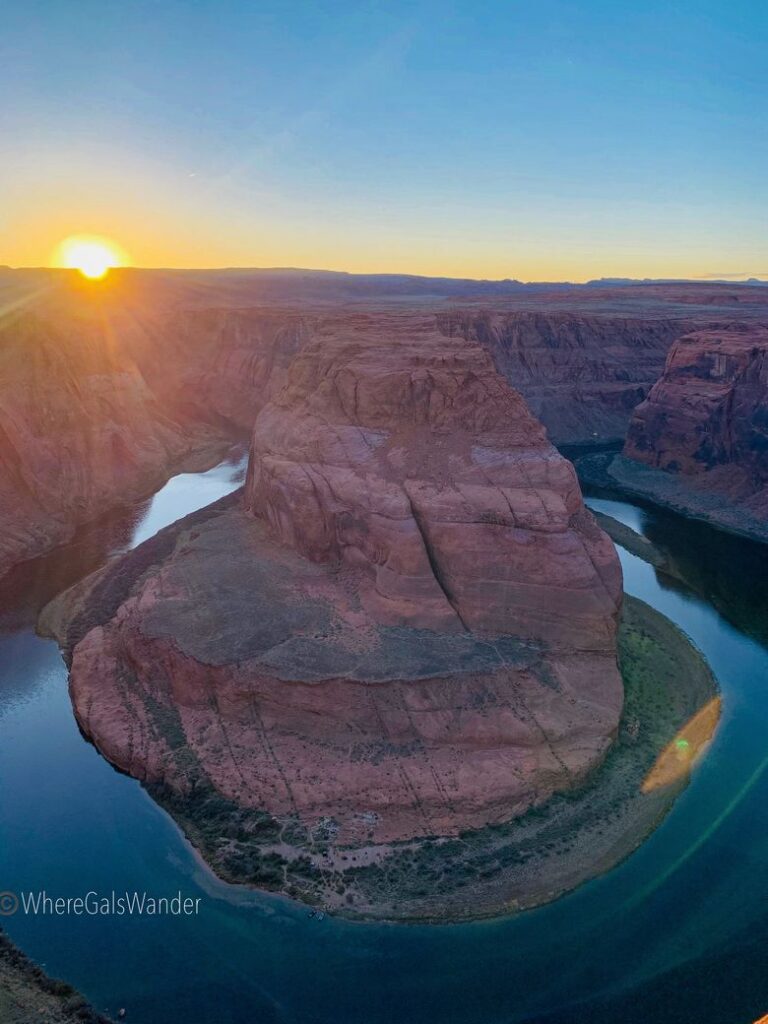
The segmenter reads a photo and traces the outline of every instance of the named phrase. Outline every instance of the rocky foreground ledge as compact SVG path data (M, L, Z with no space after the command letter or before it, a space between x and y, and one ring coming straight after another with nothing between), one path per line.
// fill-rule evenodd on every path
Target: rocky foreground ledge
M111 1020L96 1012L74 988L65 982L48 977L42 969L12 944L0 928L0 1020L5 1024L93 1024L112 1024Z
M71 663L71 694L80 726L110 761L139 779L177 818L219 874L355 914L400 918L453 918L492 913L550 898L624 855L638 834L623 827L604 849L606 787L592 806L589 843L572 849L578 830L571 811L557 810L614 763L624 703L615 642L621 603L621 576L615 549L584 506L573 469L551 446L540 426L479 345L441 335L425 318L388 316L384 325L371 316L309 340L288 369L286 383L257 416L245 490L177 523L64 595L44 614L43 627L57 635ZM711 689L708 672L694 657L682 703L665 664L683 672L665 628L645 612L646 626L625 619L622 667L627 684L638 675L653 689L666 679L669 707L660 733L653 721L627 724L632 744L643 731L643 770ZM643 835L668 805L670 788L643 801ZM552 872L537 868L570 843L571 856ZM649 638L634 645L633 628ZM670 659L647 658L663 648ZM642 774L628 788L637 796Z

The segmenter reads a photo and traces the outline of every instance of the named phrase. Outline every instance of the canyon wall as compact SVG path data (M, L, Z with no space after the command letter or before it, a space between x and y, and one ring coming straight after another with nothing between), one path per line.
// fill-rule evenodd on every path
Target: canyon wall
M730 325L724 328L695 331L679 339L673 346L660 379L642 404L634 412L625 448L627 456L668 471L696 475L727 467L740 472L751 487L760 488L768 481L768 329L745 325Z
M3 529L0 533L0 577L12 566L71 539L78 527L122 506L151 495L175 471L205 468L221 458L233 441L246 439L257 411L301 341L303 328L300 318L237 310L189 313L110 311L99 317L86 308L78 312L22 311L4 318L0 327L0 503Z
M177 421L229 429L239 436L249 436L256 413L282 381L287 367L304 342L312 320L295 311L213 306L209 308L127 312L114 318L119 325L122 344L127 348L152 392Z
M162 483L172 463L189 449L178 425L165 415L135 364L92 323L53 324L34 314L26 313L5 321L0 328L0 505L3 519L0 534L0 575L16 562L31 557L71 537L77 525L100 515L132 498L145 496Z
M686 329L685 321L666 318L631 319L607 316L588 316L571 313L458 311L438 316L441 329L450 336L457 335L486 345L498 369L523 396L556 444L579 444L623 440L633 410L644 398L661 373L669 347Z
M0 543L0 576L12 565L70 539L78 526L150 493L175 471L209 464L228 441L248 437L257 412L281 386L293 358L326 318L376 316L397 326L398 308L436 323L435 339L456 337L469 346L481 345L490 353L498 370L524 398L558 444L615 441L624 435L630 415L659 375L669 344L693 322L679 313L683 296L674 294L676 317L662 315L668 295L653 290L650 304L644 288L561 290L524 289L502 300L482 288L459 309L443 308L456 292L428 294L434 282L343 278L343 289L335 276L293 274L127 272L96 286L50 272L0 274L6 300L0 336L0 483L6 528ZM589 315L582 308L611 309L620 301L639 311L637 316ZM274 297L294 296L291 305L252 305L255 298L280 285ZM380 297L352 302L358 286ZM535 304L537 309L506 309L513 302ZM394 305L389 291L407 289Z
M739 322L690 332L672 345L663 375L633 415L623 454L589 454L576 459L580 478L590 485L642 498L753 540L768 542L768 326Z
M663 374L645 401L635 410L623 454L629 459L677 476L681 485L689 484L692 494L708 492L718 495L735 507L768 521L768 327L745 324L733 324L717 328L695 331L678 340L671 350Z

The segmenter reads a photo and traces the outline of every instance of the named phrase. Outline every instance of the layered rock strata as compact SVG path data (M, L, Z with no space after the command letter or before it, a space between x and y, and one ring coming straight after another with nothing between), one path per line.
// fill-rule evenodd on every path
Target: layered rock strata
M493 356L497 368L525 398L534 414L546 427L552 440L558 444L581 444L623 440L634 408L644 399L662 371L669 347L686 329L685 321L661 318L648 319L541 312L483 312L459 311L438 317L444 332L484 344Z
M0 330L0 506L3 515L0 536L0 575L16 562L26 559L70 538L78 524L94 518L134 497L142 497L161 484L170 465L190 450L178 426L163 413L136 366L93 325L75 323L60 327L30 313L4 323Z
M721 328L695 331L678 340L671 350L662 377L634 413L622 458L611 465L611 472L657 500L738 531L768 540L768 327L734 323Z
M276 317L248 310L142 316L122 312L99 316L66 314L53 317L27 311L5 317L0 329L0 577L14 565L71 539L78 527L131 502L147 497L177 471L208 468L221 458L234 440L247 438L256 413L303 338L302 321L290 316Z
M586 779L604 757L616 734L623 701L615 644L622 578L613 545L584 508L573 469L552 447L520 396L498 375L482 347L438 333L430 316L364 316L325 319L291 363L284 386L255 419L249 476L243 493L177 524L77 588L49 615L71 655L71 692L80 725L110 761L182 803L213 792L232 806L266 815L259 826L273 831L273 852L289 874L316 841L353 848L458 832L511 818Z

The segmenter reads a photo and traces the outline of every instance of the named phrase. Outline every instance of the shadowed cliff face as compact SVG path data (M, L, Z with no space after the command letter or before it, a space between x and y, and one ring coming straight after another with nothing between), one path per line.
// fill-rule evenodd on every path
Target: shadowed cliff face
M109 334L103 334L95 323L51 323L32 314L24 314L4 324L0 332L0 501L3 511L0 539L0 575L15 562L28 558L70 538L77 524L95 518L132 497L141 497L162 482L171 464L189 451L189 442L160 406L137 367ZM208 440L201 433L195 441L201 444Z
M126 344L152 391L177 420L193 423L207 423L249 435L258 410L281 384L286 369L302 346L312 321L293 311L213 308L192 311L183 309L122 319Z
M498 369L521 394L556 443L580 443L623 439L633 409L642 401L661 373L670 344L687 329L684 321L659 318L647 320L533 312L491 313L459 311L437 317L443 333L481 342L490 352Z
M693 332L677 341L670 352L662 377L634 413L625 448L626 457L690 479L693 487L720 493L764 519L768 514L768 327L733 324L726 327Z
M232 441L246 438L256 413L302 340L303 327L300 318L239 311L138 315L125 310L97 315L85 308L81 317L71 312L55 316L24 312L6 318L0 328L0 503L3 529L0 533L0 577L16 564L69 540L79 526L155 491L174 472L207 468L219 460Z
M517 393L497 374L482 347L439 334L430 315L358 315L318 323L287 370L285 383L256 417L250 472L241 502L226 502L175 526L74 590L48 618L72 649L71 692L81 727L120 768L187 801L212 789L236 807L264 812L280 827L279 856L296 857L321 829L328 842L360 846L448 834L512 818L557 791L574 787L600 763L615 736L623 700L614 647L622 578L613 546L584 508L571 466L557 454Z

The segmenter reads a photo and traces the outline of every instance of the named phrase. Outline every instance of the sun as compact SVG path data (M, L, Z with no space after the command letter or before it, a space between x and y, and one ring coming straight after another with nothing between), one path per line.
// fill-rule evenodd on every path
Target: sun
M128 260L126 255L117 244L106 238L96 236L76 235L64 239L57 248L53 261L56 266L78 270L86 278L97 280L104 278L111 268L127 265Z

